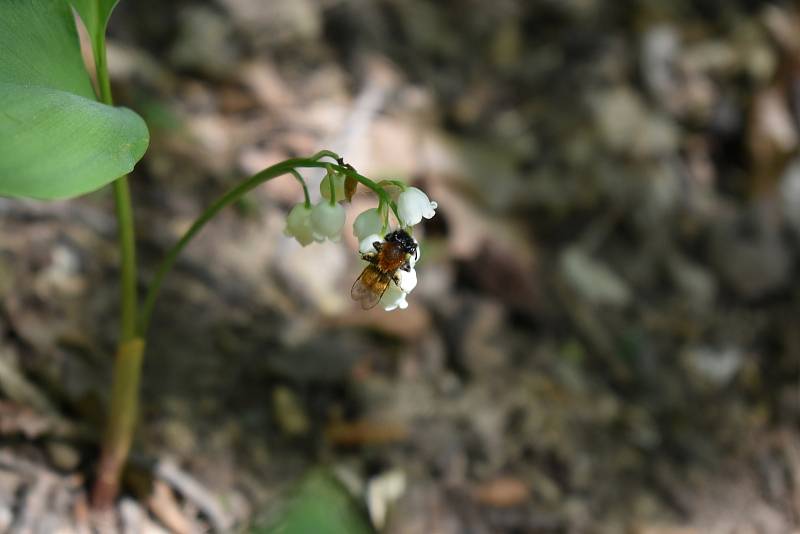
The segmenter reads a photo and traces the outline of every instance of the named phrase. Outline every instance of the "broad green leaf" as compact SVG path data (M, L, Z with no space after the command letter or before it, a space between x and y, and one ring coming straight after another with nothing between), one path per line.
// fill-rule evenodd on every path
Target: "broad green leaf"
M70 0L86 27L91 39L93 52L96 62L98 55L102 52L106 29L110 15L119 0Z
M252 534L373 534L374 530L369 525L363 513L349 495L343 486L328 474L318 471L307 476L289 501L280 516L268 526L258 527L252 530Z
M25 87L14 84L0 83L0 195L29 197L47 199L70 197L94 190L130 171L146 150L148 142L148 132L143 120L129 109L111 107L67 92L41 87Z
M130 171L146 150L149 138L145 122L132 111L97 103L82 60L73 13L67 0L0 0L0 195L47 199L72 197L97 189ZM104 26L114 1L107 10L101 4L97 13Z
M94 93L83 63L73 16L69 6L65 0L0 0L0 82L42 86L69 92L94 99Z

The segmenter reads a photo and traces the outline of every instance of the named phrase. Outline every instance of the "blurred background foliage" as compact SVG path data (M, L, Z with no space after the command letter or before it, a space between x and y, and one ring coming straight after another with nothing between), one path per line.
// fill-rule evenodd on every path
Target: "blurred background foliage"
M132 177L145 280L161 255L206 205L238 180L284 158L330 147L368 177L405 179L424 188L441 208L421 231L420 285L405 312L359 311L348 298L359 269L354 239L303 248L282 235L285 213L303 195L291 178L271 182L217 220L190 248L168 283L154 320L145 371L143 419L116 524L127 528L232 531L300 515L309 482L293 489L309 469L324 464L337 479L311 478L311 490L332 495L332 506L385 533L788 533L800 529L800 291L797 284L800 235L800 4L790 1L410 0L142 0L121 2L110 23L109 61L116 100L142 113L151 129L151 147ZM47 204L0 200L0 395L0 530L86 523L84 484L96 457L93 441L116 332L116 252L109 194L102 192L76 202ZM375 202L362 191L349 210L349 220Z

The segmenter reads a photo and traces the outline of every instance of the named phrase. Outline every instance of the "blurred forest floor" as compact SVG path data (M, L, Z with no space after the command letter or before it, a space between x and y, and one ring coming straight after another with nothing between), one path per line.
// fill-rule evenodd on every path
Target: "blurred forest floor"
M800 157L800 6L789 2L686 0L445 1L401 0L173 1L122 1L111 21L109 59L116 100L143 113L151 129L151 148L132 177L144 285L160 257L203 208L236 181L282 159L330 147L368 177L406 179L423 186L441 209L424 227L418 289L404 312L357 311L348 294L360 266L348 228L343 243L302 247L282 235L285 213L302 195L288 177L271 182L214 222L189 249L169 279L151 330L144 380L142 421L116 523L126 532L234 531L272 514L284 491L312 465L327 464L363 493L373 521L389 534L523 533L782 534L800 531ZM91 476L117 330L117 254L111 197L106 190L74 202L0 201L0 533L87 531L86 483ZM373 203L363 194L355 198L348 220Z

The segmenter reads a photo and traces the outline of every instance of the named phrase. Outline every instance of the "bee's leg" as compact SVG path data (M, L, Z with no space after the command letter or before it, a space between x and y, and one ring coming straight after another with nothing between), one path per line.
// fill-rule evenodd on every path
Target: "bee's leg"
M380 242L377 241L372 243L373 247L375 248L376 252L380 252L381 249L383 244Z
M362 253L361 256L362 259L370 263L375 264L378 262L377 254L373 253Z
M409 261L407 259L404 264L399 268L404 271L409 272L411 271L411 266Z

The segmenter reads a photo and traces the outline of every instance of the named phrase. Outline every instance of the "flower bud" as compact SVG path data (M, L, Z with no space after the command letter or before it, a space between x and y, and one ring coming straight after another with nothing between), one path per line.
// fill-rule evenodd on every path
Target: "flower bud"
M284 233L286 236L293 237L304 247L314 241L311 222L311 218L312 208L306 207L303 202L294 206L290 211L287 217L286 227Z
M328 239L338 242L341 237L341 232L345 222L345 209L339 204L332 205L323 199L319 204L315 205L311 211L311 226L314 240L321 241Z
M374 209L368 209L357 216L353 224L353 234L361 241L367 236L380 233L383 227L383 219L378 209L372 208Z
M404 225L408 226L412 226L421 222L422 218L431 219L435 214L435 210L439 205L435 202L430 200L426 194L420 189L414 187L410 187L399 195L397 203L398 211L400 217Z
M333 175L335 193L336 197L335 201L338 202L345 200L345 176L338 174ZM330 185L331 175L327 174L320 183L320 192L323 198L329 201L331 192Z

